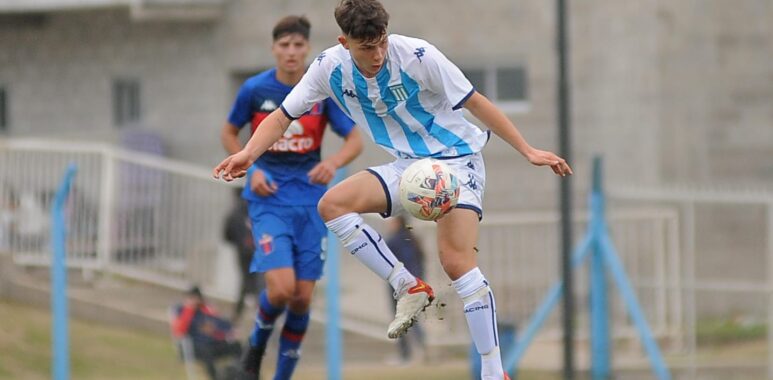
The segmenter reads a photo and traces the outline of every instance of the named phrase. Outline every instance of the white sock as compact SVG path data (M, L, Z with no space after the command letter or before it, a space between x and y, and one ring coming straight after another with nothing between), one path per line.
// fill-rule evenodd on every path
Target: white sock
M494 297L485 278L480 270L476 267L453 282L453 286L463 301L465 315L470 333L477 350L481 357L481 379L485 380L494 379L500 380L504 374L499 350L498 333L496 323L496 309Z
M326 226L341 240L343 246L362 263L384 280L389 282L393 289L400 292L416 284L416 278L410 274L398 260L387 246L381 235L371 227L365 224L361 216L355 213L349 213L327 222Z

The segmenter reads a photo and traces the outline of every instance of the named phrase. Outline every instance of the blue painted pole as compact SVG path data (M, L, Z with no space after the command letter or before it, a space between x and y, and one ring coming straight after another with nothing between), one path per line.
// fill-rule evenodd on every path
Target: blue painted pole
M73 178L77 170L75 164L70 164L66 171L62 182L55 196L52 211L51 247L52 251L51 276L52 339L52 379L57 380L68 380L70 376L69 341L69 325L67 291L66 242L67 232L64 213L64 209Z
M513 373L517 372L517 365L520 361L539 330L559 300L563 293L563 282L559 281L550 288L547 295L529 322L524 332L517 341L515 347L503 361L505 369L509 369L508 373ZM583 240L573 253L572 268L579 266L590 251L592 240L592 235L588 234Z
M326 309L327 315L326 340L327 375L328 380L342 380L342 361L343 357L340 315L340 246L337 238L332 232L328 232L327 242L326 273L326 298L327 302ZM343 180L346 176L346 169L339 169L336 174L331 186L336 184Z
M606 274L602 249L600 242L601 236L605 234L604 225L604 200L602 182L602 161L600 157L595 157L593 163L593 185L589 203L591 211L590 222L590 233L593 237L593 253L590 260L590 310L591 316L590 320L591 340L591 379L596 380L605 380L610 378L610 334L608 296Z
M659 380L671 380L670 372L666 366L659 348L649 327L632 288L625 273L623 266L618 257L615 249L607 234L601 235L600 244L604 258L614 278L631 317L639 332L643 345L651 363L653 372Z

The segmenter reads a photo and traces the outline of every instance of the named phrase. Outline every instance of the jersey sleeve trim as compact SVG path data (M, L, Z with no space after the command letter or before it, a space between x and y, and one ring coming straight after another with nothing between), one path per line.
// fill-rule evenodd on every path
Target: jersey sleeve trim
M284 105L280 105L280 108L286 117L292 121L295 120L296 120L300 117L294 117L285 109Z
M473 87L467 95L466 95L454 106L451 108L455 111L461 109L467 101L475 92L476 91L474 87Z

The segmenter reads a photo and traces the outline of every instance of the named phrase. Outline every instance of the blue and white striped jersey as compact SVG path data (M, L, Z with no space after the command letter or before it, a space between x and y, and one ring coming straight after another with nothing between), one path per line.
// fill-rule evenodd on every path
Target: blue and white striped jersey
M437 157L441 158L454 157L479 152L487 142L489 134L464 118L461 108L474 91L473 87L460 70L436 48L424 40L392 34L388 36L388 48L385 63L374 78L367 78L357 69L348 51L341 44L327 49L314 60L304 76L282 103L281 109L291 120L300 117L319 101L330 97L378 144L396 157L405 158Z

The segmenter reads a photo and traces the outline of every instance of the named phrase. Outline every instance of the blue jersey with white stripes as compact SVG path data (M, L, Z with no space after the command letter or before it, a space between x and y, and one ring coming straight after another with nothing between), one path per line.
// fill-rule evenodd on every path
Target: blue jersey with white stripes
M435 157L440 158L455 157L479 152L487 142L489 134L464 118L461 108L466 100L474 93L474 88L458 68L436 48L424 40L397 35L389 35L386 61L374 78L365 77L357 68L348 51L341 44L327 49L315 59L300 82L282 103L281 108L289 118L294 119L304 114L317 102L328 97L334 100L374 141L396 157L405 158Z

